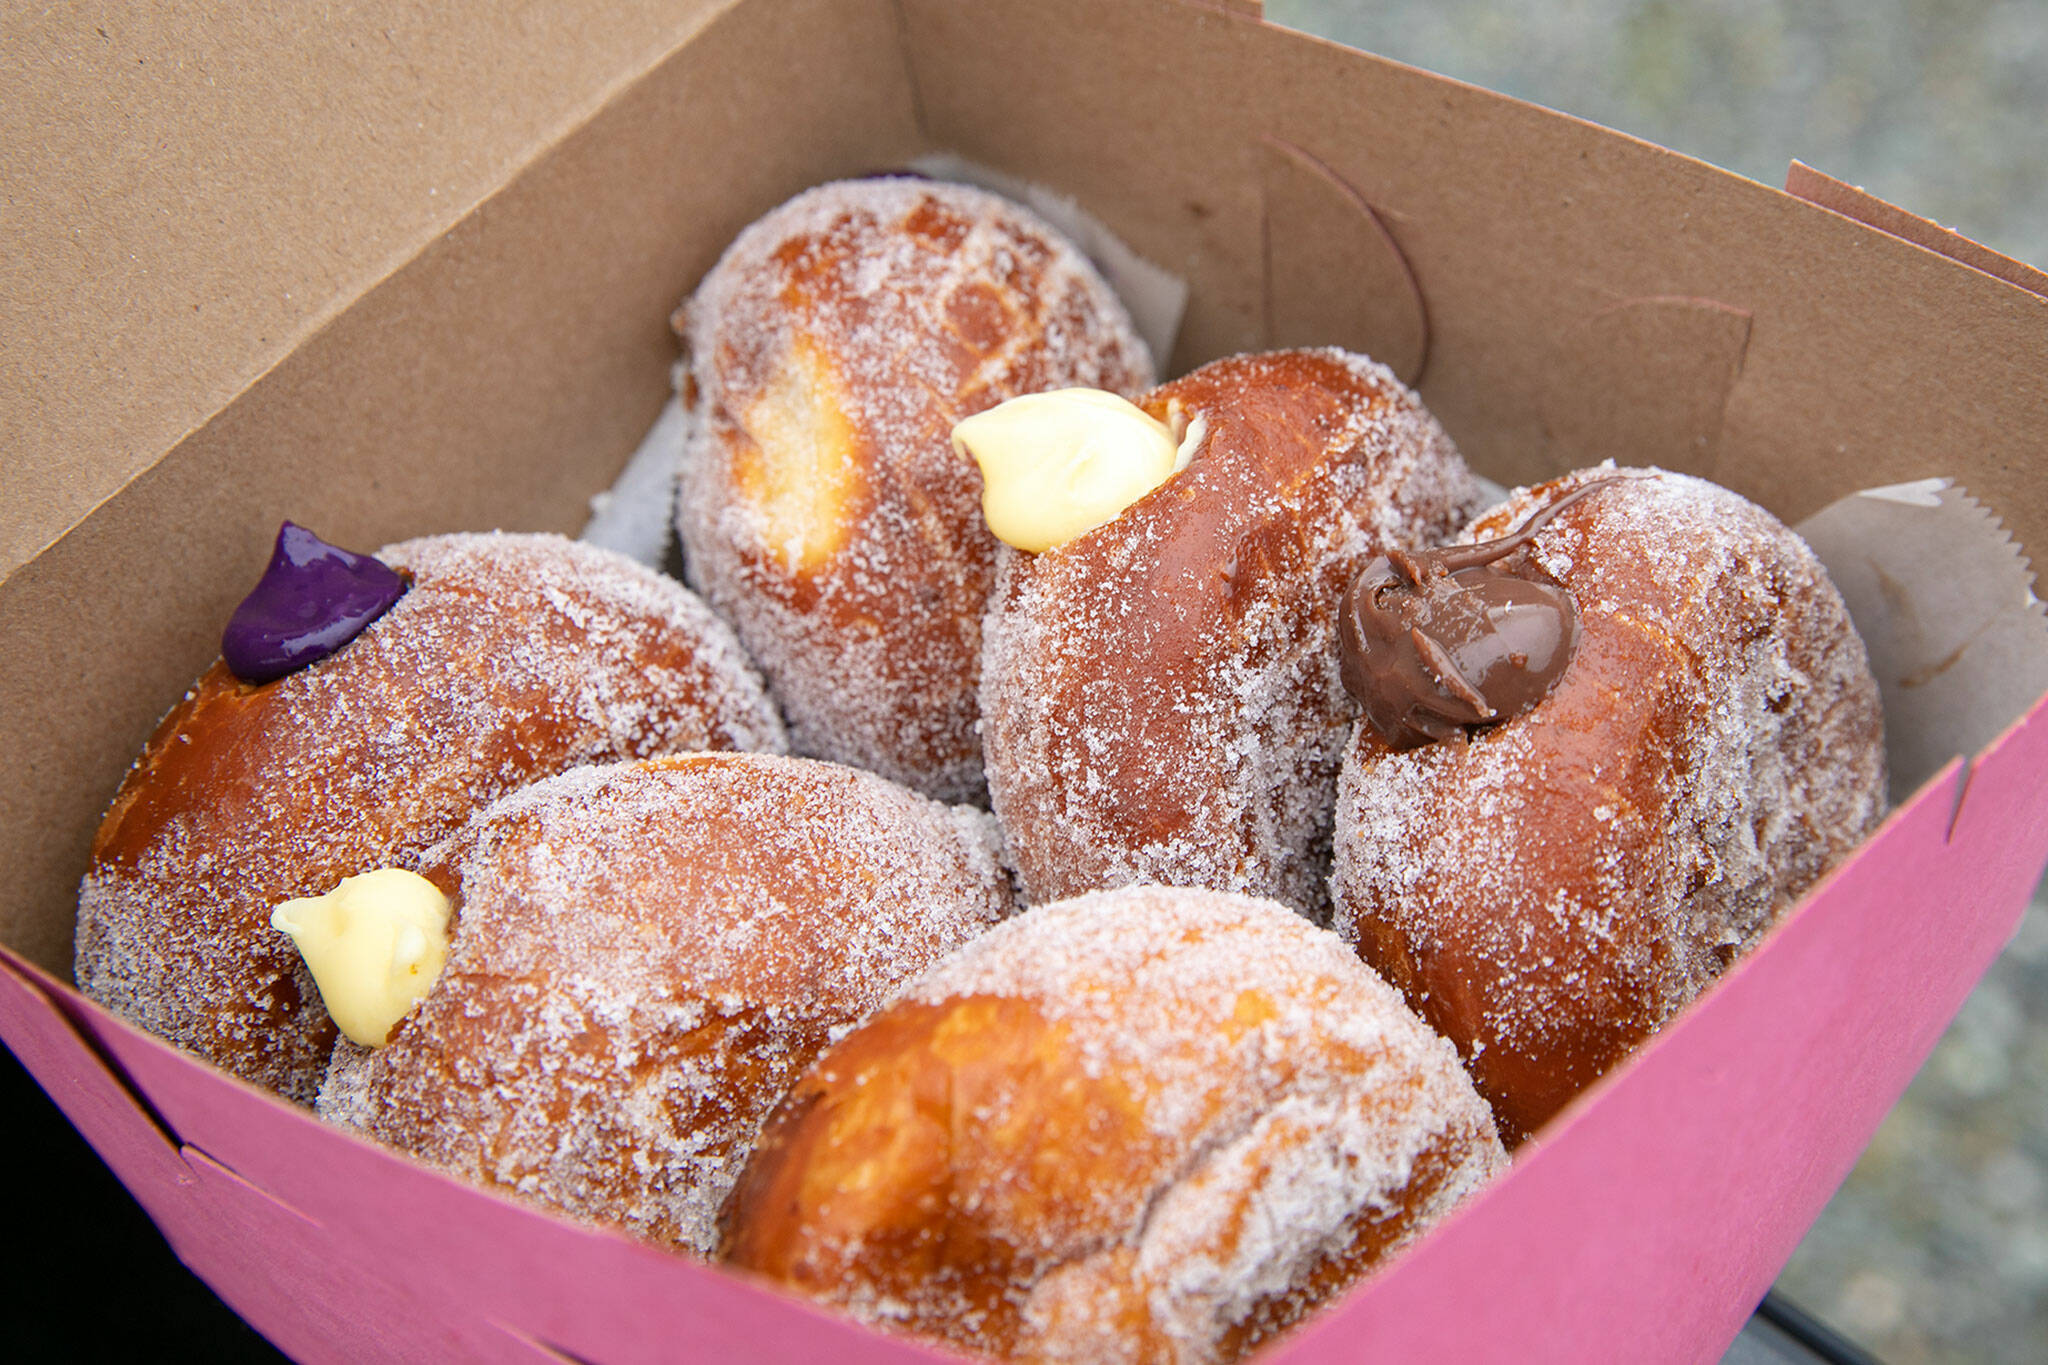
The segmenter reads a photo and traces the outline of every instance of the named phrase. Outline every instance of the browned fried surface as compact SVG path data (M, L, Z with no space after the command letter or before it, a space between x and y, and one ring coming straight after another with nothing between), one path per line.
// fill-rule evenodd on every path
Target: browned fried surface
M376 1052L342 1046L319 1109L451 1171L652 1238L710 1251L716 1213L769 1110L833 1035L880 1005L903 982L998 921L1011 907L992 820L985 813L942 806L870 774L834 765L765 756L701 755L576 771L532 786L493 806L428 858L428 874L457 888L458 908L449 961L431 993Z
M1531 1132L1703 989L1883 815L1882 720L1863 649L1831 584L1804 544L1760 508L1700 480L1658 473L1597 488L1538 533L1531 554L1542 570L1572 590L1584 628L1575 656L1553 691L1531 711L1503 725L1396 754L1362 725L1347 755L1338 808L1333 896L1338 927L1464 1054L1511 1141ZM1473 540L1498 536L1602 471L1587 471L1522 494L1469 528Z
M1486 1111L1452 1053L1336 940L1274 903L1204 891L1145 886L1034 909L956 954L821 1059L777 1113L727 1212L728 1258L884 1326L997 1357L1037 1360L1224 1360L1252 1347L1420 1232L1505 1162Z
M684 461L678 523L692 580L733 623L786 710L795 751L860 765L945 799L978 798L984 783L974 730L981 620L997 546L979 514L980 475L950 448L952 424L1014 395L1074 385L1132 394L1151 383L1151 365L1120 304L1082 258L1034 217L994 196L959 186L892 178L827 185L803 194L742 233L686 306L684 327L699 421Z
M407 542L382 554L414 580L399 602L341 651L264 687L245 686L217 664L161 724L104 817L81 893L76 972L81 988L130 1019L244 1077L309 1103L336 1033L289 939L268 926L270 910L285 898L326 893L343 877L403 860L448 833L495 796L573 765L683 749L781 746L779 724L730 633L687 591L618 557L548 536L454 536Z
M1439 542L1472 510L1477 493L1448 439L1410 393L1379 365L1335 350L1225 358L1152 392L1142 403L1162 418L1174 402L1208 428L1188 468L1104 526L1038 555L1005 551L988 621L982 700L992 799L1004 823L1029 901L1147 880L1275 896L1309 913L1322 913L1334 781L1353 710L1338 677L1335 618L1348 578L1385 547Z

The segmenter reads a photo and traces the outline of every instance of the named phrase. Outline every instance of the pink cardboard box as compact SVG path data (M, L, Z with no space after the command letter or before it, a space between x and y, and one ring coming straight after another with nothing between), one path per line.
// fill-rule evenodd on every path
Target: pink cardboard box
M1242 0L966 5L947 0L709 0L660 8L560 5L491 25L372 2L339 28L258 15L117 31L65 13L28 21L5 104L53 134L23 153L18 290L38 325L6 328L0 402L18 439L0 482L0 743L18 777L0 797L0 1033L161 1226L180 1257L277 1345L303 1360L895 1360L929 1356L719 1271L450 1182L192 1060L104 1013L68 985L74 893L97 817L158 716L213 655L220 625L286 515L352 545L465 527L573 529L666 398L670 311L741 225L804 186L946 150L1070 195L1192 291L1168 374L1230 351L1321 341L1375 352L1415 384L1483 474L1514 484L1608 457L1705 473L1797 521L1857 488L1946 476L1998 514L2021 544L2048 545L2048 290L2039 276L1811 175L1787 195L1582 122L1264 25ZM2048 709L2034 689L1966 707L1970 741L1710 995L1519 1153L1512 1171L1426 1241L1273 1349L1271 1359L1711 1359L1724 1349L2018 919L2048 852Z

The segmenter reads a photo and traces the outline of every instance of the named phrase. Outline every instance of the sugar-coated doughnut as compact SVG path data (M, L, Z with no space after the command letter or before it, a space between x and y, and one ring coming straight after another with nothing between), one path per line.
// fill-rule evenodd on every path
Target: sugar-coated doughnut
M1150 392L1139 406L1200 434L1187 467L1105 524L1036 555L1005 547L985 629L981 698L991 799L1007 833L1026 899L1035 902L1109 886L1152 881L1269 895L1315 916L1323 913L1335 776L1354 712L1338 676L1336 606L1349 577L1387 546L1415 547L1447 538L1478 506L1477 488L1445 434L1416 398L1379 364L1334 349L1227 357Z
M255 687L215 664L159 726L101 822L81 893L74 969L81 989L124 1017L243 1077L310 1104L336 1034L293 944L268 923L277 902L327 892L342 878L403 859L444 837L495 796L574 765L698 748L781 749L784 737L771 703L728 628L687 589L619 556L549 535L451 535L407 541L378 555L411 580L403 596L350 642L318 663Z
M759 1123L818 1052L912 977L1002 918L1012 908L992 818L976 809L944 806L876 776L839 765L762 755L696 754L571 771L503 798L422 860L424 875L450 892L455 918L447 962L430 991L375 1050L342 1043L320 1096L319 1112L453 1172L573 1214L704 1253L714 1247L716 1213L752 1146Z
M975 696L983 610L997 546L979 516L973 465L953 455L948 434L957 420L1018 394L1079 384L1133 394L1152 383L1151 363L1122 306L1081 255L1029 212L971 187L899 177L828 184L800 195L743 231L685 305L678 324L689 356L681 388L696 417L681 466L678 525L691 581L732 621L785 711L794 751L862 766L946 800L979 799L983 786Z
M1146 886L1088 895L1028 911L955 954L822 1057L779 1109L726 1211L727 1259L892 1330L1005 1359L1204 1362L1233 1359L1283 1328L1420 1234L1506 1162L1490 1118L1452 1051L1335 937L1274 902L1209 891Z
M1882 717L1863 647L1826 572L1803 542L1762 508L1696 477L1602 467L1523 491L1472 524L1463 540L1492 541L1529 523L1534 530L1471 584L1516 580L1518 613L1542 597L1577 614L1577 636L1554 679L1506 708L1496 723L1455 724L1460 684L1427 701L1440 715L1380 704L1381 715L1410 714L1421 730L1360 724L1341 773L1332 886L1336 928L1461 1050L1511 1142L1533 1131L1714 980L1829 868L1869 833L1885 811ZM1429 578L1453 597L1461 590L1426 563L1378 579L1384 609L1415 611L1407 581ZM1464 639L1444 644L1469 669L1508 658ZM1457 668L1408 664L1408 691Z

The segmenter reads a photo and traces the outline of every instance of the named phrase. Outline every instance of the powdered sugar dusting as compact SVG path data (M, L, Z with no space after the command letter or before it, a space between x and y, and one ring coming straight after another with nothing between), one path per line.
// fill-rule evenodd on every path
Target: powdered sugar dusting
M260 688L244 687L216 667L161 726L110 809L81 889L76 974L82 990L143 1027L290 1097L310 1103L335 1032L289 939L268 926L269 909L285 898L324 893L346 875L406 860L503 792L571 765L706 747L783 748L780 723L731 632L687 589L616 555L547 535L440 536L387 547L379 557L411 576L411 590L352 642L326 660Z
M1571 591L1584 624L1578 655L1554 692L1525 716L1471 737L1390 754L1363 726L1352 743L1340 786L1333 893L1339 929L1395 972L1420 1008L1472 1051L1482 1087L1499 1057L1542 1058L1568 1095L1701 991L1819 876L1867 835L1883 813L1882 724L1863 649L1824 570L1795 534L1737 495L1695 478L1662 472L1618 471L1629 476L1592 492L1536 535L1533 559ZM1468 528L1472 540L1502 535L1576 486L1617 473L1610 465L1518 494ZM1478 980L1453 992L1451 976Z
M939 805L873 775L834 765L764 756L703 755L575 770L505 797L423 861L431 873L459 886L454 942L442 978L382 1050L340 1049L319 1103L322 1116L363 1129L442 1167L579 1216L708 1253L718 1208L750 1151L760 1121L815 1054L909 979L1000 919L1011 905L990 816Z
M1014 395L1076 385L1133 394L1151 383L1152 366L1121 305L1086 260L1031 214L980 189L890 178L825 185L799 196L743 232L685 306L689 394L702 414L684 453L677 515L691 580L735 626L783 705L796 751L858 764L946 799L977 798L983 789L975 700L982 608L991 582L996 543L979 516L979 474L949 446L954 422Z
M1008 1302L979 1321L952 1313L953 1288L939 1282L901 1302L883 1303L854 1282L838 1286L831 1296L873 1319L940 1336L956 1345L1037 1360L1228 1359L1354 1279L1379 1252L1405 1243L1506 1164L1488 1115L1454 1056L1339 940L1272 902L1205 891L1136 886L1042 906L979 938L906 990L903 1004L938 1005L997 997L1028 1002L1044 1021L1044 1036L1087 1074L1113 1076L1134 1095L1147 1134L1117 1142L1117 1180L1057 1195L1041 1190L1003 1201L970 1201L977 1174L959 1169L945 1237L963 1246L1002 1245L1020 1277ZM954 1112L955 1126L1009 1120L1010 1116ZM1012 1223L1007 1209L1031 1210L1029 1223ZM1315 1271L1344 1267L1305 1290Z
M1383 549L1438 543L1476 508L1479 493L1444 432L1389 371L1362 356L1325 350L1223 359L1153 393L1146 405L1179 402L1210 431L1186 470L1104 527L1038 556L1004 550L984 632L982 707L993 804L1011 839L1027 900L1041 900L1095 888L1150 881L1267 894L1321 916L1335 778L1353 708L1340 685L1336 614L1348 578Z

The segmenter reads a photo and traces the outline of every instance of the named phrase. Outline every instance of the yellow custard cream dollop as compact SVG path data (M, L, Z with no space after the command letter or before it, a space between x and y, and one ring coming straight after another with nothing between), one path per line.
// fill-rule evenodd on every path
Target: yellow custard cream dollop
M284 901L272 911L271 926L290 935L315 979L328 1012L342 1032L357 1043L371 1047L384 1045L393 1026L429 991L446 961L450 904L447 897L427 878L396 868L376 870L345 879L328 895Z
M1011 399L953 426L954 448L977 461L984 479L983 511L991 531L1008 545L1035 553L1060 545L1106 523L1186 466L1204 435L1201 418L1188 425L1176 408L1163 423L1115 394L1093 389L1073 388Z

